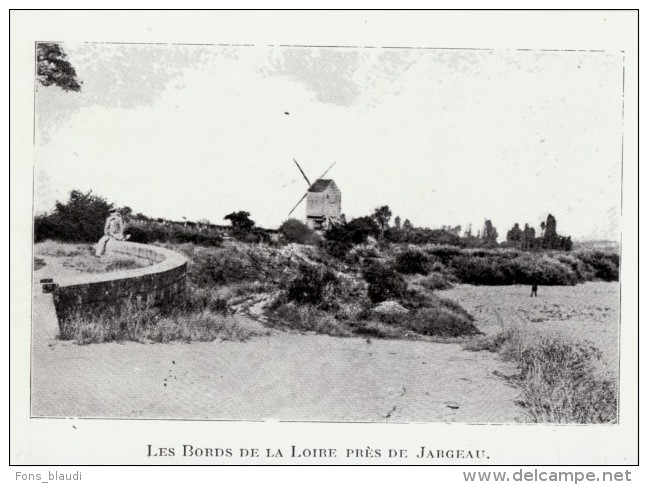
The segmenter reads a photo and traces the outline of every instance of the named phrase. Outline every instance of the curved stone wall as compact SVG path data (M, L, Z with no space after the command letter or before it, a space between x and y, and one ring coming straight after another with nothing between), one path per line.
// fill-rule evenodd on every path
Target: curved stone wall
M172 302L180 298L184 298L186 286L187 258L174 251L159 247L129 242L110 241L107 247L107 251L120 253L150 260L155 264L141 268L97 274L84 274L63 280L53 282L54 301L59 319L70 312L87 305L118 304L130 299L140 302Z

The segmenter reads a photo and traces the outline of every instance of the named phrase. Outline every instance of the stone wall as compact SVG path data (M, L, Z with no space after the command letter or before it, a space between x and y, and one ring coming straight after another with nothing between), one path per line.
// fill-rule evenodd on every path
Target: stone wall
M187 258L173 251L164 248L136 243L111 241L106 250L147 259L155 263L147 267L99 274L81 274L77 277L60 282L54 281L52 288L58 319L80 308L107 305L118 305L130 299L135 301L156 303L165 302L173 302L184 297L186 288Z

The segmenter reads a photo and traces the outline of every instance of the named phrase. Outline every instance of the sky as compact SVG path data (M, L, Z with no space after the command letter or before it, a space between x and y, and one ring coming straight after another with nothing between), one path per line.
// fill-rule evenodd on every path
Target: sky
M35 212L52 211L56 200L65 201L72 189L91 191L113 202L153 217L203 219L219 224L232 211L247 210L259 226L278 227L308 187L292 161L296 159L313 182L333 161L336 166L328 173L342 191L342 211L348 219L371 213L376 206L389 205L393 213L417 226L472 225L474 234L490 218L503 239L514 222L538 227L550 212L557 218L559 233L578 239L619 239L622 125L623 59L619 52L605 52L248 46L133 45L96 43L61 44L83 85L80 92L65 92L55 86L35 86ZM305 218L304 202L292 216Z

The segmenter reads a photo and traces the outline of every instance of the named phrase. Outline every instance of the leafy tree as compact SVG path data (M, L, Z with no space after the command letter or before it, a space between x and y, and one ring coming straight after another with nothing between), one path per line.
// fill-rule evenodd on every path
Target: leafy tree
M394 227L396 230L400 230L402 226L401 224L401 220L400 216L396 216L396 217L394 220Z
M67 56L58 43L37 43L37 81L44 86L56 85L65 91L73 91L77 92L81 90L81 83L77 78L76 72L74 68L67 59Z
M522 248L525 249L533 249L535 242L535 230L533 227L529 227L528 223L526 223L523 232L522 239L523 237Z
M486 246L493 246L497 245L497 240L498 234L496 229L492 224L491 220L487 219L484 224L484 227L482 235L482 240Z
M523 238L523 233L519 226L519 224L515 223L512 229L507 232L506 240L509 243L516 246L520 246L522 242Z
M376 303L388 300L397 299L405 295L407 291L407 284L403 277L392 268L383 265L379 263L372 263L363 270L363 278L367 281L368 285L367 291L368 295L372 302Z
M229 220L231 224L235 231L245 232L249 232L253 229L255 225L255 221L250 219L250 213L246 211L236 211L238 212L233 212L225 216L223 220Z
M390 220L392 215L390 208L387 205L376 208L374 211L373 218L376 222L380 228L381 234L385 232L386 229L388 229Z
M285 237L287 241L300 244L315 244L319 239L317 233L308 227L306 224L299 220L292 218L283 222L278 231Z
M454 226L444 225L440 229L453 234L459 236L460 233L462 228L461 225Z
M426 275L429 271L430 258L422 252L417 250L407 250L397 255L395 262L395 269L402 274L419 274Z
M303 264L299 266L299 272L296 278L289 282L286 294L288 300L303 304L323 305L326 306L328 297L338 289L339 281L335 273L330 268L313 265L314 266Z
M365 242L369 236L374 237L378 237L380 233L380 229L376 222L370 217L365 216L353 219L346 225L346 227L348 240L353 244L361 244Z
M106 220L114 204L107 202L104 198L94 194L90 191L86 193L76 190L72 190L68 201L64 203L57 201L53 213L40 215L35 218L34 235L36 241L47 239L54 239L71 242L96 242L102 237Z
M405 220L403 223L403 229L408 230L413 229L413 225L409 219L405 219Z

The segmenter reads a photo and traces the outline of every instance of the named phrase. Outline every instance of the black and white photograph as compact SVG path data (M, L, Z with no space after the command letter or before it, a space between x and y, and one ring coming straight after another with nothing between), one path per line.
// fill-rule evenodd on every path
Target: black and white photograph
M342 43L331 33L331 42L242 42L213 33L213 41L148 41L143 38L43 37L33 42L31 91L33 107L31 178L31 277L29 349L29 419L33 421L72 419L135 423L142 420L250 423L411 424L484 425L491 430L601 427L616 428L625 420L619 387L637 376L623 374L621 335L638 322L621 320L621 298L632 298L637 289L620 283L628 264L635 267L633 235L623 230L624 188L635 177L637 162L623 150L628 135L628 70L637 68L624 50L577 44L572 48L519 43L499 48L485 38L469 46L452 43ZM411 457L445 458L423 442L411 450ZM581 12L598 22L606 12ZM485 459L484 452L468 450L471 459Z

